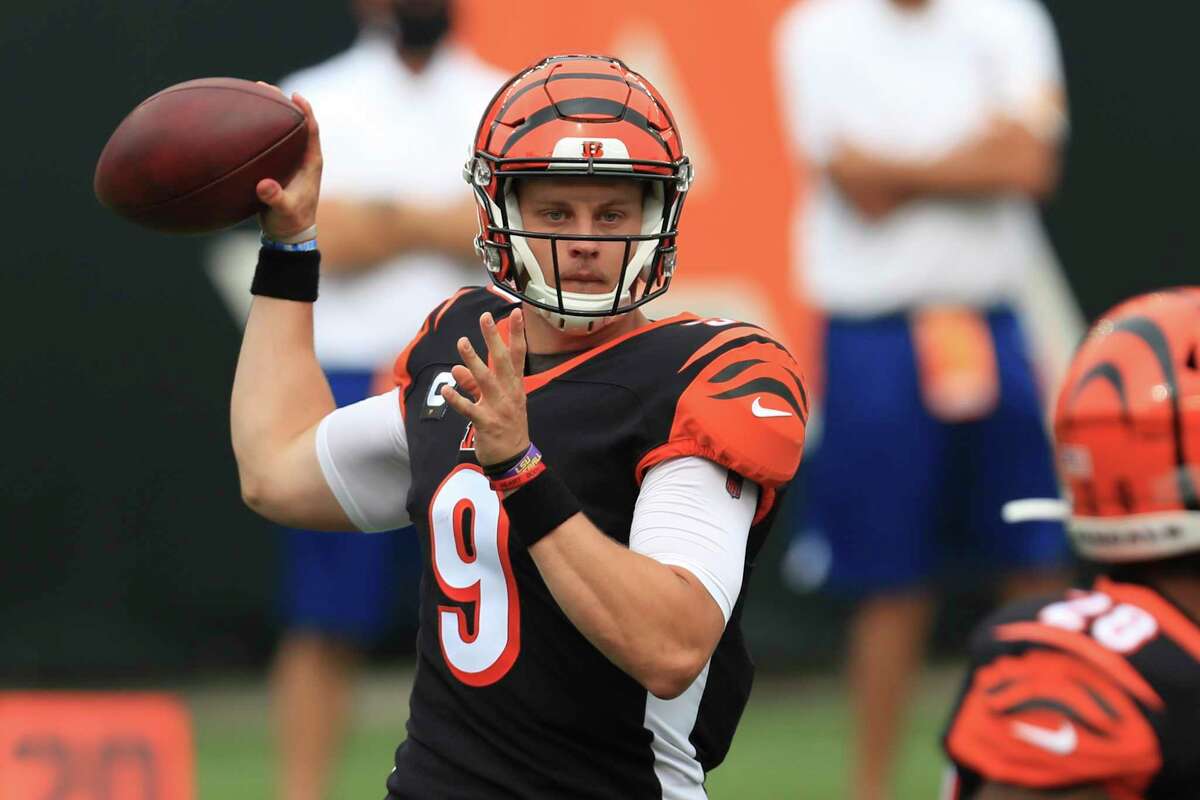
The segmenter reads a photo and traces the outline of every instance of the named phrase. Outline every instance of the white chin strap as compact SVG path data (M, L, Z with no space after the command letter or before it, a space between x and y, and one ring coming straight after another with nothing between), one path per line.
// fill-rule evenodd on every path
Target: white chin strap
M558 329L570 333L586 334L604 327L616 319L616 315L610 313L605 316L581 316L570 312L610 312L618 298L628 295L633 284L639 277L649 280L654 252L661 240L644 240L636 243L621 285L603 293L562 292L562 305L567 313L560 313L534 307L536 311ZM547 283L545 274L529 246L526 237L513 235L511 239L514 266L528 278L524 293L531 299L547 305L559 306L558 291ZM662 183L654 180L643 204L642 234L655 234L661 232L664 192ZM512 181L508 181L504 195L509 229L523 229L524 227ZM492 203L495 218L500 218L499 209Z

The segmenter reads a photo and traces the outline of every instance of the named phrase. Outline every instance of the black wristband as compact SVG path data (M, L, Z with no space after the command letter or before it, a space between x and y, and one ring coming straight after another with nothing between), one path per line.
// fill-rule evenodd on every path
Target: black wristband
M553 470L547 468L538 476L503 499L503 505L510 523L510 532L516 535L527 547L531 547L576 513L583 511L579 501Z
M255 295L304 302L314 302L318 295L320 255L319 250L301 251L285 251L262 247L259 251L258 262L250 291Z

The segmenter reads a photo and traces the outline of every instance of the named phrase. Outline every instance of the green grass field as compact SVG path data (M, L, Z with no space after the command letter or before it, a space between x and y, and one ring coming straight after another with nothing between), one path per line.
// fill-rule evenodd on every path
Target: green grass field
M827 677L766 677L759 680L727 761L708 778L709 796L715 800L837 800L844 797L849 720L837 683ZM273 797L272 758L269 739L266 694L263 684L244 682L191 688L185 694L194 716L200 800L268 800ZM358 695L355 722L330 795L333 800L380 800L394 749L403 734L410 675L397 671L371 673ZM933 800L941 777L942 763L936 739L956 686L957 669L938 669L922 681L906 733L895 795L902 800Z

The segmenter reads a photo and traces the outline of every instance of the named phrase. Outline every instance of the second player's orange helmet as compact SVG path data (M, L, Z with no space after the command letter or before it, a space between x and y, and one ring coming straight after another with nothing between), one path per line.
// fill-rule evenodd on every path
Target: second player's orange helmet
M480 234L475 244L496 287L534 307L560 329L586 331L661 295L668 287L675 269L677 228L683 202L693 177L692 166L683 152L680 133L663 97L646 79L615 58L592 55L553 55L515 75L495 96L482 117L464 175L475 191L480 213ZM515 178L549 175L633 178L647 182L640 234L627 236L558 236L525 230L515 195ZM548 283L527 242L529 238L550 239L554 263L542 266L557 276L558 240L617 240L625 243L624 267L615 287L605 295L565 292Z
M1111 309L1093 327L1075 355L1059 396L1055 413L1055 438L1060 474L1068 490L1071 504L1069 530L1076 549L1086 559L1108 562L1128 562L1168 557L1200 549L1200 298L1200 288L1189 287L1140 296Z

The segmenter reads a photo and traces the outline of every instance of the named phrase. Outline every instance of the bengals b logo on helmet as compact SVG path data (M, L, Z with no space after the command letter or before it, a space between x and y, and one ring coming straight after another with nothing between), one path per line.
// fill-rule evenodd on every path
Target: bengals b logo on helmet
M1200 548L1200 353L1200 288L1189 287L1140 296L1111 309L1093 327L1075 355L1058 397L1054 428L1060 475L1069 493L1072 507L1069 529L1075 547L1083 557L1099 561L1130 561L1167 557Z

